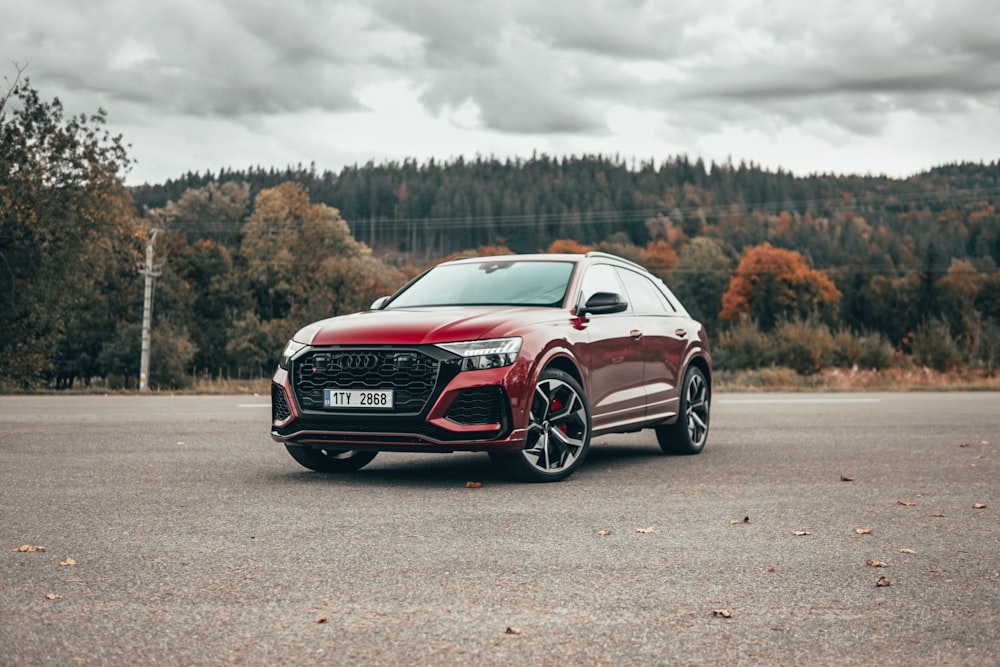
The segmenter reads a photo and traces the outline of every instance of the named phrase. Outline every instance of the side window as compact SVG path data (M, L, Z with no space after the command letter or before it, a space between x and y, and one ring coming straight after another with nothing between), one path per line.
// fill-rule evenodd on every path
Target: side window
M590 297L599 292L610 292L620 294L623 298L627 298L613 268L609 265L598 264L589 267L584 275L581 286L581 297L579 301L580 305L585 304Z
M672 314L673 310L669 305L666 298L662 293L647 277L633 271L625 269L618 269L619 274L626 287L628 298L634 312L639 315L665 315Z

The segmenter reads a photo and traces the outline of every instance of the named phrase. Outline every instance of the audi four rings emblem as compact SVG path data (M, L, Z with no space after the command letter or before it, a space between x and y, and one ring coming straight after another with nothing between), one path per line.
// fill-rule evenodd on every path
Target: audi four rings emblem
M353 369L372 369L377 367L379 363L379 356L374 354L351 353L353 354L344 354L339 356L339 363L341 367Z

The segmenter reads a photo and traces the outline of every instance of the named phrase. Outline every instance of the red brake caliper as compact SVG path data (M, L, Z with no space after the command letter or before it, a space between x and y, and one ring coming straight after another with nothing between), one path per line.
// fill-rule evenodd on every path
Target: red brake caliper
M555 412L561 409L563 405L559 399L554 398L551 403L550 408L550 412ZM568 427L566 423L561 423L556 426L563 434L568 434Z

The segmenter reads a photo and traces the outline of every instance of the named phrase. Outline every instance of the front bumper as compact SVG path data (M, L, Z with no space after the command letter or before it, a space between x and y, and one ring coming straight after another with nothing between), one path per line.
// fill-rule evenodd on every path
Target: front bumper
M280 443L382 451L512 451L524 448L526 432L514 423L522 387L513 379L521 376L517 364L501 368L459 372L456 364L445 358L437 358L438 366L423 404L414 410L415 403L388 411L335 409L319 407L314 399L317 383L324 388L351 389L336 382L351 382L334 373L316 374L310 362L291 363L288 369L278 368L272 380L272 438ZM300 357L319 356L316 350L305 350ZM414 350L392 351L398 354L411 354ZM396 376L384 380L390 383L399 380Z

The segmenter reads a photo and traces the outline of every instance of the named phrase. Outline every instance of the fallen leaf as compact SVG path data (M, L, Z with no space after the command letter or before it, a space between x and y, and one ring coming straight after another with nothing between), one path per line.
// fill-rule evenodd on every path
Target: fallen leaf
M853 482L854 478L849 476L843 475L840 476L840 481L845 482Z
M466 484L466 488L481 488L482 486L482 482L468 481Z
M877 580L876 585L878 587L887 587L891 585L890 580L883 576Z
M749 524L750 520L749 516L745 516L742 520L738 519L732 519L729 521L730 525L745 524Z
M45 597L49 600L54 600L63 599L61 598L64 597L57 593L48 593Z
M909 507L914 507L919 506L919 503L914 501L904 500L900 500L899 499L898 504Z
M518 628L508 626L505 631L505 634L510 635L522 635L522 630Z
M981 440L980 445L989 445L989 441L987 440Z
M608 536L612 534L612 530L602 530L597 532L597 534L601 536Z
M181 446L185 445L185 442L183 441L177 441L176 445Z
M916 555L917 551L907 548L901 548L898 552L912 555Z
M983 509L987 508L987 504L978 503L974 503L972 506L973 509Z
M713 617L717 617L724 618L728 619L732 617L731 611L727 609L716 609L712 611Z
M654 533L655 531L653 527L649 527L645 528L638 528L634 531L637 533L646 534Z
M888 567L888 564L886 562L872 559L867 560L867 565L871 567Z
M776 567L772 567L774 566L770 567L767 570L768 573L776 573Z
M315 622L318 624L323 624L328 622L328 617L324 615L322 615L317 618Z
M45 552L47 547L28 544L24 544L20 546L13 549L14 552Z
M858 528L854 530L856 531L855 532L860 535L865 535L870 534L872 533L872 529L864 528Z
M939 513L933 513L929 516L940 518L946 517L947 516L943 513Z
M61 566L73 566L77 565L77 563L74 559L70 558L65 559L58 564Z
M795 531L793 534L796 536L808 536L812 535L812 533L808 531Z
M749 516L745 516L742 522L745 524L749 524L750 523L750 519Z

